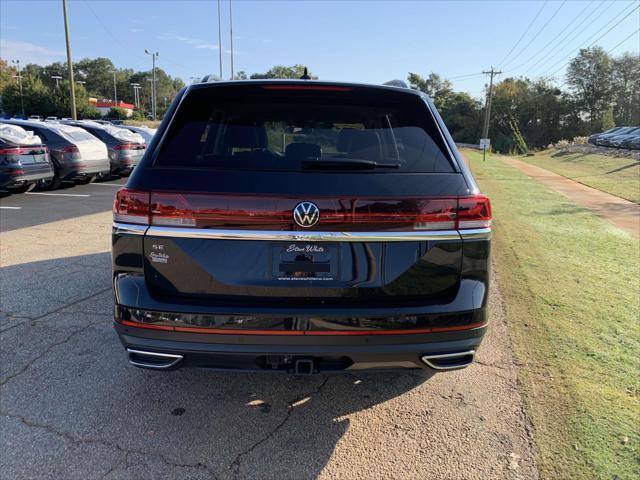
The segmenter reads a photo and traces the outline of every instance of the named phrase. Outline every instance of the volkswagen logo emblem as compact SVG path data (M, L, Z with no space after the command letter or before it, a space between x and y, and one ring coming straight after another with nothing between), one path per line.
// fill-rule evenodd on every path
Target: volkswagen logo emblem
M320 212L318 207L314 203L310 202L300 202L293 210L293 217L296 224L302 227L306 228L314 226L319 220L320 216Z

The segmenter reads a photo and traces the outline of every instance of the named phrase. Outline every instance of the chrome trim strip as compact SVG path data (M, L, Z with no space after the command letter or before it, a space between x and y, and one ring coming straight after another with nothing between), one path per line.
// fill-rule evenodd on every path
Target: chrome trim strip
M312 242L390 242L413 241L461 240L460 232L454 230L438 231L379 232L331 232L309 231L271 231L249 230L224 230L150 226L145 234L160 237L188 238L207 239L231 240L293 241Z
M147 225L143 225L129 224L117 222L113 222L112 227L112 234L144 235L149 227Z
M460 230L459 232L463 240L491 239L491 228L481 228L477 229Z
M470 351L455 353L443 354L425 355L421 357L422 361L431 368L437 370L450 370L463 368L473 363L475 356L475 350L470 350ZM437 366L430 361L432 360L443 359L447 359L459 357L465 357L471 355L471 360L467 362L456 365L448 366Z
M160 365L156 364L140 362L135 361L129 358L129 362L134 365L142 367L158 369L166 369L171 367L175 365L183 359L182 355L160 353L136 350L127 348L127 354L135 354L145 356L153 357L157 357L160 359L166 359L169 363Z

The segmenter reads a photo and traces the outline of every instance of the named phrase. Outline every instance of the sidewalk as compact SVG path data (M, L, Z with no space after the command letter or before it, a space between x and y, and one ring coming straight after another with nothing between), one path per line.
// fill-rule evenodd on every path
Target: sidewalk
M615 226L636 237L640 237L640 205L593 188L589 187L550 171L510 157L501 157L505 163L519 170L565 196L578 204L587 208L608 221Z

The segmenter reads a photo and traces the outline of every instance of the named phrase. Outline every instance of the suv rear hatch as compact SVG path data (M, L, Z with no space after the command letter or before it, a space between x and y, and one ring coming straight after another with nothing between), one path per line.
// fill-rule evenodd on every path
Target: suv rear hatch
M147 156L128 184L117 196L114 204L115 222L149 224L143 240L145 281L152 294L163 301L237 306L276 305L308 308L338 306L343 308L450 303L456 295L460 281L463 243L458 230L488 226L490 215L488 200L472 191L459 170L429 106L418 93L399 89L334 85L277 83L261 85L216 85L188 90L153 156Z

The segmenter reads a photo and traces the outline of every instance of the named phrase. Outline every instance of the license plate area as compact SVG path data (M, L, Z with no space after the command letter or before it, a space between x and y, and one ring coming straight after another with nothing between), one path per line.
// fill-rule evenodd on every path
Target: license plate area
M296 242L275 245L273 249L272 262L272 273L274 278L281 281L330 281L338 279L339 261L339 245Z

